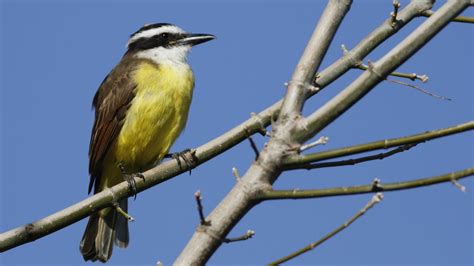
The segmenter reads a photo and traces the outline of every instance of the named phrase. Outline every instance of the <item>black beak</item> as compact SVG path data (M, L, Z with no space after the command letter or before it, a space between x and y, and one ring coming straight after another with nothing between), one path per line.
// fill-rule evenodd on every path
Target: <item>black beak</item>
M183 45L189 45L193 46L196 45L212 40L216 38L214 35L208 34L184 34L183 38L177 41L178 44Z

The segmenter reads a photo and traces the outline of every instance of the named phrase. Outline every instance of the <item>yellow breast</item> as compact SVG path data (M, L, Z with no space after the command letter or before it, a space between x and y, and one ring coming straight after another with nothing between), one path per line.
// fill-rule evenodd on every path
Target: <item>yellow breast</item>
M139 66L133 76L136 86L136 94L130 106L116 144L115 154L116 160L121 162L133 171L141 171L163 158L185 126L192 97L194 82L193 74L188 65L157 65L151 62L143 62Z

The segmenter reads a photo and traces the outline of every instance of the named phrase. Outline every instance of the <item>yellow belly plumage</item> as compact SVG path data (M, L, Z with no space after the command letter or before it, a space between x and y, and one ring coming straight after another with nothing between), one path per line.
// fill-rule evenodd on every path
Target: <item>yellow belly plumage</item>
M168 152L170 148L185 126L192 97L194 82L193 74L188 65L161 64L157 65L151 62L142 62L132 77L137 85L134 98L128 110L121 130L115 143L111 148L104 161L104 174L105 187L123 181L117 165L120 161L129 173L142 171L161 160Z

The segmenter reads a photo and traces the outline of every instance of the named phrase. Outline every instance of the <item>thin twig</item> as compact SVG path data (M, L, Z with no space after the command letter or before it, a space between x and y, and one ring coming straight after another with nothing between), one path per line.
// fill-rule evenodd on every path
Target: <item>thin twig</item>
M259 156L259 151L251 135L249 133L248 138L248 139L253 150L255 154L255 159L253 160L258 160Z
M305 164L331 159L377 150L390 148L410 144L415 144L424 142L439 138L472 130L474 130L474 121L470 121L465 123L445 128L430 131L409 136L391 139L380 140L368 143L334 149L326 151L303 155L299 155L291 156L285 159L284 168L297 168Z
M426 83L429 79L429 78L426 74L420 75L416 73L411 73L395 72L397 71L389 73L389 76L393 76L403 78L409 79L413 81L418 80L419 80L424 83ZM361 63L354 65L355 66L353 67L364 71L369 69L370 68L366 65L362 63Z
M129 221L131 222L135 221L134 217L131 216L122 209L119 205L120 204L115 204L114 206L117 212L124 217Z
M388 79L385 80L387 81L403 85L417 90L423 93L436 98L443 100L451 101L453 99L443 96L437 95L417 86L406 83L400 81Z
M450 21L456 22L465 23L474 23L474 17L459 16L454 18ZM433 15L435 13L431 10L427 10L423 12L422 11L421 15L427 17L429 17Z
M363 157L345 160L328 162L316 163L310 163L296 166L292 167L292 166L283 168L286 170L307 169L307 170L320 168L333 167L341 166L354 165L365 162L375 160L382 160L386 158L394 155L408 150L417 145L418 144L407 144L391 150L391 151Z
M398 20L397 21L398 11L401 5L399 1L397 0L393 0L393 5L394 11L390 13L391 17L391 23L392 27L393 27L397 26Z
M383 200L383 193L376 193L366 205L361 209L352 217L347 221L317 241L310 244L284 257L272 262L268 264L270 266L279 265L305 253L315 248L328 240L348 227L354 222L362 216L369 210L377 204Z
M231 238L226 238L222 241L225 243L229 243L241 241L247 240L251 238L255 235L255 232L252 230L247 230L247 232L243 235L239 237Z
M329 137L322 136L317 140L308 144L302 145L299 149L300 152L302 152L318 145L325 145L329 141Z
M240 182L241 180L241 178L238 172L238 169L236 167L232 167L232 173L236 179L237 182Z
M457 188L462 192L466 192L466 187L459 183L456 179L452 179L451 181L453 185Z
M209 226L211 223L208 221L206 221L203 211L203 207L202 202L201 192L198 190L194 195L196 200L198 213L199 215L200 220L200 224L204 226Z
M437 176L401 182L383 184L378 181L376 186L372 183L367 185L346 187L341 187L310 190L270 190L261 192L257 197L257 200L271 200L294 199L306 199L327 197L340 196L363 194L377 192L382 192L403 190L427 186L447 182L451 182L474 175L474 168L468 168L463 170Z

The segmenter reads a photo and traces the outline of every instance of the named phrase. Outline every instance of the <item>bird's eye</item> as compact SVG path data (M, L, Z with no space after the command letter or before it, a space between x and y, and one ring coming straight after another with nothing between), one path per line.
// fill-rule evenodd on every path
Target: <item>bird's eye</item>
M160 36L161 38L166 40L167 39L169 38L169 33L164 33L160 34Z

